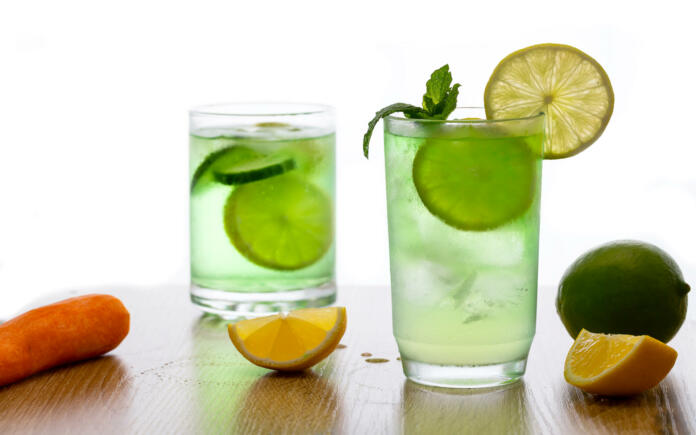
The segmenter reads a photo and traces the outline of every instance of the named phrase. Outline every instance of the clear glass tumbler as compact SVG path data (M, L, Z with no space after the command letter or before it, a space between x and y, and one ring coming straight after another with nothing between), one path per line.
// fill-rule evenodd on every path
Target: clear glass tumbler
M199 107L190 111L190 218L191 300L205 311L228 317L259 314L309 307L330 305L335 299L334 262L335 134L334 111L330 106L282 103L276 104L253 103L249 104L222 104Z
M488 387L515 381L523 375L535 330L538 256L540 190L544 135L544 114L522 119L486 120L483 108L459 108L453 115L455 120L420 120L391 116L385 119L385 158L392 295L393 327L406 376L417 383L447 387Z

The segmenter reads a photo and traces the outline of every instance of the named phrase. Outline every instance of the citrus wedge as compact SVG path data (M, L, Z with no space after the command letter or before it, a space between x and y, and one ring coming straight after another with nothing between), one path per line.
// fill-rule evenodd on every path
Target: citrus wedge
M258 366L281 371L298 371L306 369L316 364L328 356L336 348L346 329L347 320L345 307L329 307L325 308L309 308L263 317L239 321L228 325L228 333L233 344L246 359Z
M569 352L565 362L564 376L567 382L589 393L614 396L638 394L655 386L669 373L677 358L677 351L665 344L647 335L638 336L618 334L596 334L583 329L579 334Z
M539 44L519 50L509 55L498 64L490 78L485 90L484 99L486 114L489 119L518 118L531 116L543 111L546 115L545 159L556 159L568 157L579 153L597 140L606 127L613 112L614 100L613 90L606 72L592 57L571 46L556 44Z

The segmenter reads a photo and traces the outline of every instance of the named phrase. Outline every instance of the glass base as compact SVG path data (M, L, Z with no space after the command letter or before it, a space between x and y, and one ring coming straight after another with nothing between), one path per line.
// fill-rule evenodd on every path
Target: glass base
M449 388L489 388L513 383L521 379L525 371L526 365L526 359L497 364L474 366L451 366L426 363L402 358L403 369L406 376L413 382L430 386Z
M334 282L330 282L317 287L287 291L269 292L236 292L210 289L191 284L190 297L194 305L205 312L217 315L226 319L235 319L243 317L257 317L300 308L321 307L330 305L336 301L336 287Z

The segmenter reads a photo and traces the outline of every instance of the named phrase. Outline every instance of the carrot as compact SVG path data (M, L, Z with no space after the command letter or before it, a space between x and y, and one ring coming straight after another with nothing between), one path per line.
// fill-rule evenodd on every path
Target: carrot
M98 356L116 348L129 332L130 315L120 300L110 295L93 294L68 299L29 311L0 325L0 386L15 382L49 368Z

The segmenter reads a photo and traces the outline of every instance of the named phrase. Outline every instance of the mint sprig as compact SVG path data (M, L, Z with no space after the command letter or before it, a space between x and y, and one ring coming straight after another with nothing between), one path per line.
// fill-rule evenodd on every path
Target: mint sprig
M417 106L404 103L396 103L388 106L376 112L375 116L368 124L368 129L363 138L363 149L365 157L369 158L369 144L374 128L379 120L391 114L401 112L408 118L413 119L426 119L445 120L455 110L460 84L457 83L451 86L452 76L449 70L449 66L447 64L433 72L426 84L426 92L423 97L422 108Z
M445 65L432 73L430 78L426 84L426 93L423 97L423 107L428 113L432 119L439 119L444 120L450 115L455 108L458 94L459 83L451 87L452 77L448 65Z
M408 117L418 118L418 114L425 111L424 110L416 106L404 103L396 103L389 106L385 107L378 111L376 113L372 120L368 122L368 129L363 138L363 149L365 157L368 158L369 152L369 142L374 128L379 121L381 119L393 113L403 112ZM410 113L413 116L409 116Z

